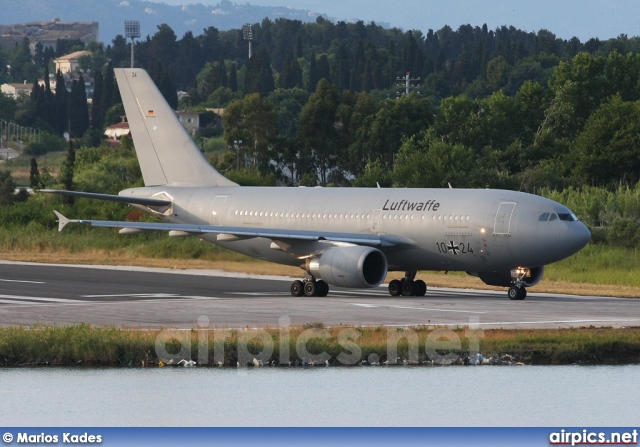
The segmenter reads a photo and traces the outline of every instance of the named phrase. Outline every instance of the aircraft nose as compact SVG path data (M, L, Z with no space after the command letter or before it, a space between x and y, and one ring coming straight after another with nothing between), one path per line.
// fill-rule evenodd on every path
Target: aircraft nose
M588 228L582 222L578 221L568 226L567 231L565 243L569 252L570 250L572 255L577 252L586 246L591 239L591 234Z

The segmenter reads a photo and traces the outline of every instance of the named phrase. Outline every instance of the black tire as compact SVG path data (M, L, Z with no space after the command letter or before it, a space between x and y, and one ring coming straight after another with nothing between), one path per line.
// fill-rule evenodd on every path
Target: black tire
M299 297L303 295L304 291L304 289L303 282L299 280L295 280L291 285L290 289L291 295L295 297Z
M329 290L329 286L325 281L321 280L317 281L316 282L316 296L321 297L326 297L328 294Z
M304 284L304 295L308 297L312 297L316 296L317 292L316 282L312 281L306 281Z
M521 295L519 299L519 300L523 300L525 299L527 295L527 291L525 287L522 287L521 290Z
M509 288L508 292L508 296L510 300L520 300L521 292L521 288L514 286L513 286Z
M402 284L402 295L405 296L414 296L416 291L415 282L411 280L405 280Z
M425 282L422 280L416 280L414 284L415 291L415 295L418 296L423 296L425 295L427 290L427 286Z
M401 281L396 279L389 282L388 288L389 294L392 296L398 296L401 294L402 288Z

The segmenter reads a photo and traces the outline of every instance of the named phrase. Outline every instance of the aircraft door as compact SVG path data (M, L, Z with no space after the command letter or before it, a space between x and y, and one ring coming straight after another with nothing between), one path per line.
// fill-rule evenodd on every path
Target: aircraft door
M371 232L374 233L379 233L380 231L380 227L379 222L382 209L376 209L373 211L373 215L371 225Z
M510 233L511 221L516 202L501 202L498 208L496 215L494 226L494 235L509 235Z
M221 225L221 217L225 208L225 204L228 197L227 195L217 195L214 199L212 204L212 208L210 216L210 224L218 226Z

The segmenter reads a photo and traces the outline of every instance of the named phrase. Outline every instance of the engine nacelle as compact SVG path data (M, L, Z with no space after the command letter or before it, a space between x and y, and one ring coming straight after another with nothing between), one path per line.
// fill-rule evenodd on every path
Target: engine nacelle
M324 280L328 284L344 287L355 288L376 287L382 283L386 276L388 265L385 255L380 251L371 247L351 246L326 249L321 255L307 260L304 269L316 278Z
M481 279L485 284L494 286L509 287L513 284L515 278L521 278L521 282L527 287L534 286L539 283L543 276L544 272L544 266L532 268L519 268L512 271L498 272L492 272L468 273Z

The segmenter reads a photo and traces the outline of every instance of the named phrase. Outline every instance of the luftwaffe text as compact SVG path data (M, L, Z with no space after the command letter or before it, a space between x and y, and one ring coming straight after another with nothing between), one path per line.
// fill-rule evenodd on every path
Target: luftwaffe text
M383 206L382 210L395 211L437 211L441 203L430 199L424 202L414 202L404 199L400 201L391 201L388 199Z

